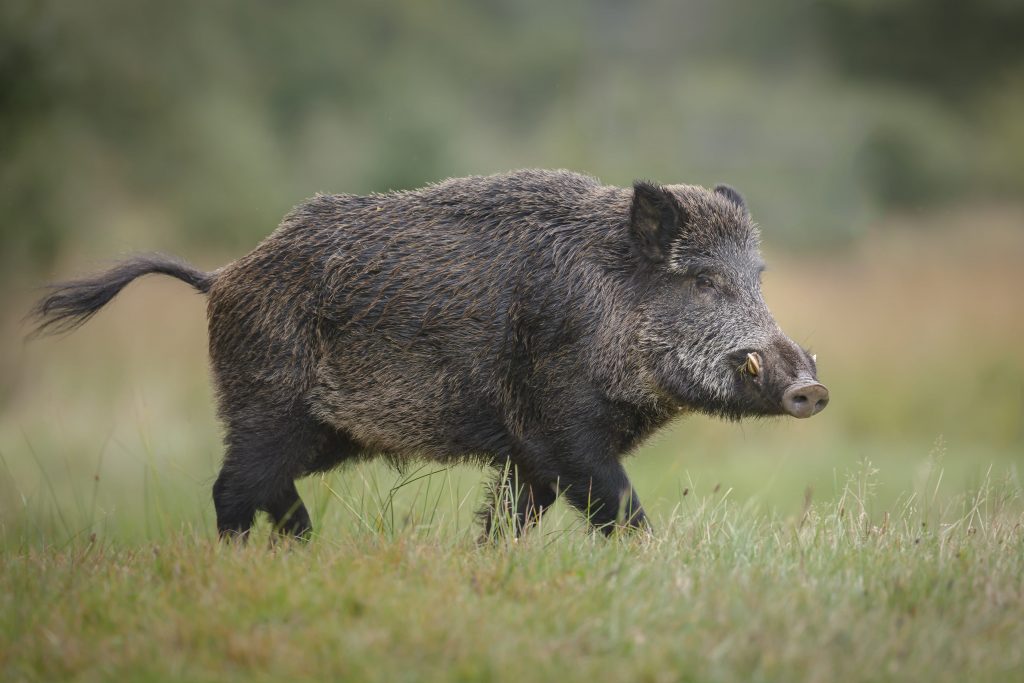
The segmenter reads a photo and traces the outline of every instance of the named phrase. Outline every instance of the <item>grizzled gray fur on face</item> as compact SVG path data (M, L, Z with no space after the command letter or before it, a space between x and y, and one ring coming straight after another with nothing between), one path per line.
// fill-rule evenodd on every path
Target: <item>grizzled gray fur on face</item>
M605 186L592 178L564 171L533 171L447 180L420 190L368 196L319 195L296 207L255 251L208 275L166 256L135 256L102 275L56 285L34 310L42 331L70 330L86 320L134 278L153 271L178 277L208 295L209 353L227 442L224 464L213 490L220 534L245 535L258 511L268 512L280 533L307 536L311 523L294 485L295 479L364 456L482 462L499 472L497 485L514 491L506 502L517 532L526 528L562 493L600 529L643 526L647 518L620 462L624 455L683 410L736 419L748 415L811 416L829 400L810 355L782 333L761 297L758 233L740 195L733 189L637 182L631 189ZM496 501L492 501L484 519L490 530Z

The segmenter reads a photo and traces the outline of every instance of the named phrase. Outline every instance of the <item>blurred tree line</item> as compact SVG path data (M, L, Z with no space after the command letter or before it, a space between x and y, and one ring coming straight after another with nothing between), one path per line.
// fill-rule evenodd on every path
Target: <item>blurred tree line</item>
M413 187L449 176L533 166L574 168L622 185L639 176L667 182L732 183L743 191L773 238L797 245L842 244L879 211L964 200L1020 198L1024 175L1024 3L1008 0L699 0L654 2L501 0L303 2L109 0L81 3L48 0L5 0L0 6L0 235L4 273L46 267L67 250L100 255L112 249L211 247L240 252L271 230L286 209L315 192L364 192Z

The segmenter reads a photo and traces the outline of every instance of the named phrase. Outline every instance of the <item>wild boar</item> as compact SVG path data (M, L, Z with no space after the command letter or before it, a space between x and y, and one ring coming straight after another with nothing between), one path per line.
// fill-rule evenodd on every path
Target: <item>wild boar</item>
M269 512L278 533L306 537L311 521L294 485L295 479L361 457L480 462L498 471L496 486L514 491L507 504L516 534L533 524L561 493L601 531L646 526L646 515L621 463L624 456L679 413L695 411L728 419L786 414L804 419L822 410L830 397L817 378L815 358L782 333L761 296L759 234L741 196L728 186L659 185L639 180L630 188L607 186L590 177L566 171L526 170L491 176L451 179L420 189L367 196L318 195L301 204L253 252L209 274L168 256L146 255L131 257L104 274L54 285L34 309L40 332L68 331L85 322L133 279L153 272L177 277L208 296L209 350L227 452L212 492L220 535L245 537L258 511ZM500 495L484 510L485 530L490 532Z

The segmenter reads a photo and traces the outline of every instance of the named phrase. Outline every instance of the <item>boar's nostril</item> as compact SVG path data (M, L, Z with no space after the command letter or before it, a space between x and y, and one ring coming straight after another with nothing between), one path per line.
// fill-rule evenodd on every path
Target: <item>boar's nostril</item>
M814 382L810 383L800 383L792 385L784 392L782 400L782 407L787 414L799 418L805 418L810 417L824 409L829 400L828 389L819 383Z

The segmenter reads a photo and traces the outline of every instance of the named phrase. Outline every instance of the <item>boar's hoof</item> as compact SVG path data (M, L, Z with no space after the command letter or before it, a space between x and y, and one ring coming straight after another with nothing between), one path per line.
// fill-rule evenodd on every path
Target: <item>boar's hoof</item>
M829 394L827 388L821 384L816 382L792 384L783 394L782 405L785 412L790 415L799 418L808 418L823 410L829 401Z

